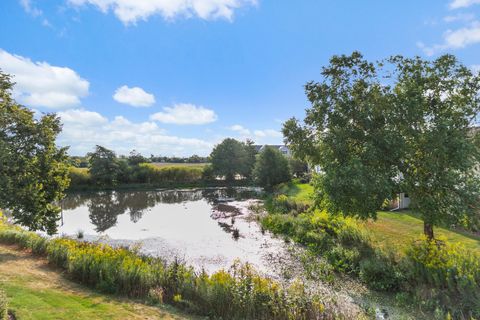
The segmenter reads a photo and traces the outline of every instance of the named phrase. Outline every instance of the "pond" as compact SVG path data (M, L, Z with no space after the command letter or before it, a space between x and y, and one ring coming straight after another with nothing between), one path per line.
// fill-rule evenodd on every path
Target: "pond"
M199 270L203 268L209 272L230 267L236 259L250 263L263 272L271 273L269 259L274 255L281 254L285 248L284 242L271 236L268 232L264 232L256 221L251 217L249 207L256 203L261 190L253 188L213 188L207 189L136 191L117 191L90 193L79 193L69 194L62 203L62 217L58 233L75 237L80 230L84 233L84 239L90 241L102 241L113 245L138 246L141 252L170 259L177 257L185 261Z

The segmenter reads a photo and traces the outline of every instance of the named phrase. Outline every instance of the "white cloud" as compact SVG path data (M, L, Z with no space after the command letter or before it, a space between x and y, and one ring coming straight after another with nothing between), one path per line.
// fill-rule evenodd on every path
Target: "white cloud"
M14 96L19 102L31 107L41 107L54 108L58 109L79 106L81 98L88 95L89 83L87 80L83 79L72 69L65 67L52 66L46 62L33 62L29 59L18 55L13 55L1 49L0 50L0 68L4 72L14 76L13 80L16 84L14 88Z
M460 14L445 16L443 19L444 21L448 23L461 21L466 22L470 21L475 19L475 15L470 13L458 13Z
M155 154L187 156L195 153L203 155L207 155L211 150L213 144L203 140L192 138L185 138L169 135L154 122L149 121L137 123L131 121L122 116L118 116L110 120L98 113L81 109L74 109L58 112L63 124L63 130L58 139L58 143L63 146L71 146L69 153L73 155L82 155L93 150L94 146L98 144L104 146L113 150L120 154L128 154L133 148L146 155Z
M255 130L254 133L256 137L263 138L268 137L275 138L279 138L283 137L282 133L278 131L271 129L268 129L264 130Z
M196 16L202 19L209 20L221 18L231 20L235 10L241 7L256 4L258 0L67 0L71 5L78 6L89 4L95 6L104 13L111 11L125 24L134 24L139 20L147 20L150 16L159 15L167 19L172 19L178 16L190 17Z
M196 106L192 104L177 104L172 107L167 107L163 108L164 112L159 112L151 115L150 119L164 123L173 124L185 125L189 124L194 125L199 125L211 123L216 121L218 117L214 111L200 106Z
M251 135L251 134L250 130L243 127L243 126L236 124L238 125L234 125L229 128L231 130L237 132L241 135L243 136L247 136Z
M25 11L27 13L35 17L42 15L44 13L39 9L37 8L33 5L31 0L20 0L20 3L23 8Z
M437 44L432 46L428 46L420 42L417 45L423 50L425 54L429 56L433 55L438 52L450 49L460 49L480 42L480 21L473 21L469 26L454 30L449 30L443 34L443 44Z
M271 129L257 130L251 130L241 125L237 124L227 128L229 129L237 134L239 139L244 140L248 139L252 140L258 144L280 144L283 136L282 133L276 130Z
M480 4L480 0L453 0L450 4L450 8L452 9L456 9L463 8L471 6L475 4Z
M134 87L130 88L125 85L116 90L113 96L114 100L120 103L127 104L136 107L149 107L155 103L155 99L154 95L146 92L140 87Z

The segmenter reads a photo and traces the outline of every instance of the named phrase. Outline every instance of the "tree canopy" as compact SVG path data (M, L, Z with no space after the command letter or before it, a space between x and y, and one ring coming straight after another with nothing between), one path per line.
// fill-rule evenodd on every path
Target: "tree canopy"
M210 156L211 160L213 174L219 176L224 176L227 181L234 181L236 174L249 178L253 168L255 156L255 151L252 143L244 143L231 138L228 138L223 140L220 144L216 145Z
M118 160L114 151L108 149L102 146L97 145L94 152L88 154L89 160L89 171L91 175L94 182L100 186L109 187L115 186L117 184L120 171L120 165Z
M253 173L256 182L261 186L267 189L272 189L275 185L292 180L291 179L291 174L289 164L287 159L279 150L269 146L267 146L258 154Z
M61 132L61 126L60 119L54 114L46 114L37 119L33 111L16 103L12 97L11 92L13 85L9 76L0 72L0 208L7 209L11 212L16 223L26 226L31 230L40 230L52 234L56 232L57 224L61 210L57 203L64 197L63 191L68 187L68 158L66 154L66 148L57 148L55 143L57 135Z
M375 217L384 200L393 199L398 192L407 192L411 199L411 208L420 214L424 221L426 237L433 238L433 226L458 223L472 218L479 205L479 184L478 173L474 169L480 159L477 133L470 128L480 110L480 76L458 62L454 56L444 55L433 61L397 56L375 63L365 60L360 53L356 52L349 56L333 56L328 67L323 68L321 82L311 82L306 85L306 94L311 104L303 124L293 117L284 124L283 132L294 154L322 167L322 173L317 180L317 199L332 212L363 218Z

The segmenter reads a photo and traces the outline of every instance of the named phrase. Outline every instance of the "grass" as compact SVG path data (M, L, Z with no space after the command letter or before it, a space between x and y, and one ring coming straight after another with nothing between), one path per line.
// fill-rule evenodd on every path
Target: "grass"
M45 259L33 256L25 251L20 251L16 247L2 244L0 248L0 288L6 292L9 302L9 307L19 319L85 319L194 319L194 317L184 315L169 307L159 307L149 306L130 300L122 299L111 296L98 294L64 277L59 269L51 267Z
M207 167L208 163L151 163L151 165L157 167L162 168L177 167L181 167L198 168L203 169L206 165Z
M277 192L284 194L291 198L292 198L296 201L302 202L304 203L308 203L312 202L312 198L314 190L312 185L308 184L292 183L283 184L278 187Z
M403 250L411 241L418 239L423 233L423 222L408 211L392 212L387 212L383 211L378 213L378 217L376 221L368 221L363 223L371 236L374 243L380 247L393 246ZM446 238L450 242L461 242L466 248L480 253L480 237L470 234L438 227L434 229L436 237Z
M403 250L412 240L416 240L423 235L423 222L408 211L391 212L379 211L377 221L370 220L362 223L368 234L372 237L373 243L379 247L395 247ZM436 236L441 236L452 242L460 242L467 248L480 253L480 237L469 233L437 227L435 230ZM292 183L280 186L278 191L299 202L312 203L313 185L305 184Z

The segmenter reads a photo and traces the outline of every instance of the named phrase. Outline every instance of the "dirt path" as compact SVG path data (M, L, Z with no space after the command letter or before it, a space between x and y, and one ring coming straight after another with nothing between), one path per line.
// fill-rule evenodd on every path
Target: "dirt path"
M0 244L0 286L6 293L9 299L10 308L18 319L73 319L77 320L86 319L192 319L195 318L186 316L168 307L153 307L128 300L99 294L67 279L58 268L51 267L46 260L32 255L25 251L18 250L17 247Z

